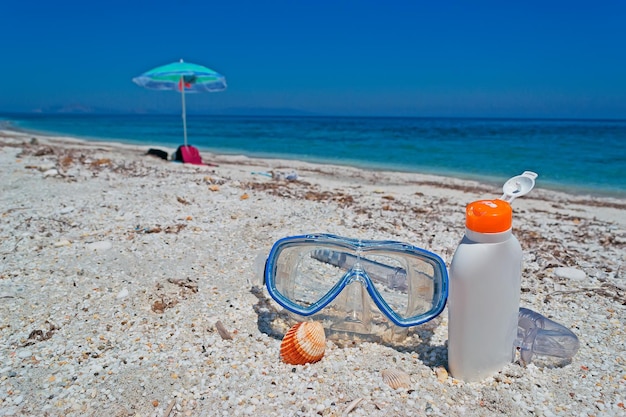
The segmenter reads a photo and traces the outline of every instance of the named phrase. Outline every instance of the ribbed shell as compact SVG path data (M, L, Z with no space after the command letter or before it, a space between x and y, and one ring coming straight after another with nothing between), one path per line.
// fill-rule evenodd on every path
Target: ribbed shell
M381 371L382 378L385 383L394 389L401 388L410 388L411 384L410 375L401 370L392 368Z
M282 360L286 363L294 365L302 365L308 363L313 363L319 361L324 355L326 340L323 325L318 322L300 322L293 326L285 335L281 344L280 355Z

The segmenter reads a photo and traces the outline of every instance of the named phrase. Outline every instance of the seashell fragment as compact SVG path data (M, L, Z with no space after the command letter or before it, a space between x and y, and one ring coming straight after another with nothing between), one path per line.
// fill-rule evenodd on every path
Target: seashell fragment
M318 322L300 322L290 328L284 337L281 344L280 355L281 359L286 363L294 365L302 365L308 363L313 363L318 361L324 356L326 340L323 325Z
M394 368L382 370L381 372L382 378L385 383L394 389L403 388L410 388L411 384L410 376L405 372Z
M440 366L440 367L435 368L435 373L438 380L438 381L442 383L446 381L448 377L448 373L446 369L445 368Z
M54 247L59 247L70 246L71 244L72 243L68 240L66 239L62 239L54 243Z

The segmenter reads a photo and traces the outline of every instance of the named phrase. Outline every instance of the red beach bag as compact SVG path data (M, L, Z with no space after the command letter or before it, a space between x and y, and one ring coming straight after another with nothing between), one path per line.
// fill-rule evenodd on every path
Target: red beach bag
M174 155L174 160L186 163L192 164L203 165L202 159L200 155L199 150L193 146L189 145L180 145Z

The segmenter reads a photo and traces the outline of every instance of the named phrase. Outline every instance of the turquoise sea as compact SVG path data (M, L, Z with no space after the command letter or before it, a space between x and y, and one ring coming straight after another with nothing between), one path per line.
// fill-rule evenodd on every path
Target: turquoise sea
M626 120L542 120L520 119L431 118L320 117L216 116L188 115L187 120L189 143L205 151L272 158L284 158L356 166L366 168L428 173L483 180L499 184L510 177L529 169L538 173L538 187L626 198ZM42 133L59 134L94 140L110 140L156 147L176 147L184 142L181 115L116 115L22 114L18 115L0 115L0 128L10 128Z

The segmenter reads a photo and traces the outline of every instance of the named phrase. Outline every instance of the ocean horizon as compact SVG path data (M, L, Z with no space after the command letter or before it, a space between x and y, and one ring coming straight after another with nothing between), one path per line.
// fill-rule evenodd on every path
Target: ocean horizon
M239 154L253 157L286 159L351 166L368 169L424 173L484 181L495 185L526 170L538 172L537 187L575 193L626 198L626 120L602 119L550 119L414 117L300 116L211 116L191 114L187 116L188 143L204 151L219 154ZM162 147L175 148L184 142L181 115L93 114L0 114L0 128L49 135L70 136L86 140L113 141L157 148Z

